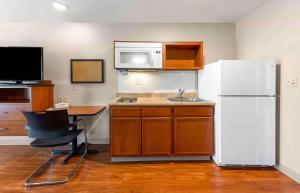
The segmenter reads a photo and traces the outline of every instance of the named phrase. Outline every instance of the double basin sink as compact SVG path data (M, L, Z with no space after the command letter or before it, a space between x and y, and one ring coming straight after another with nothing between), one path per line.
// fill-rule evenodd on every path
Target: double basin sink
M203 102L207 101L207 100L200 98L192 97L188 97L179 96L175 97L169 97L166 99L172 102ZM117 103L135 103L137 102L137 98L135 97L123 97L119 99L118 98Z

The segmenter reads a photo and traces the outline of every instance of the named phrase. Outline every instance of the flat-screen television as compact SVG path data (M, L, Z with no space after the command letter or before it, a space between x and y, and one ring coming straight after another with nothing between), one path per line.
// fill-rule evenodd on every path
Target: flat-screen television
M43 47L0 47L0 81L34 81L43 79Z

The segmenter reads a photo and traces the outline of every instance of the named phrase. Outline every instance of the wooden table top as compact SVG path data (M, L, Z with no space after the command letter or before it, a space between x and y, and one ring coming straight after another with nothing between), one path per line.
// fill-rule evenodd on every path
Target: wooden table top
M68 111L68 115L71 116L92 116L97 114L103 111L106 107L104 106L71 106L67 109Z

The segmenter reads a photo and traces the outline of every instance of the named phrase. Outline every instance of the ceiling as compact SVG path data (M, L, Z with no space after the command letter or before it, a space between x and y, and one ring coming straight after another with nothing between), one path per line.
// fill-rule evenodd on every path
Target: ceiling
M249 13L256 8L269 0L57 0L57 2L62 2L70 8L64 12L57 11L52 6L53 0L0 0L0 22L86 22L113 22L136 23L194 23L235 22Z

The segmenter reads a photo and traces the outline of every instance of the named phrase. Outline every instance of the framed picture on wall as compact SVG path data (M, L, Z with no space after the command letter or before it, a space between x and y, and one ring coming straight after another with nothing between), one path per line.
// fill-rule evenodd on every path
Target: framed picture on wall
M71 59L71 82L74 83L104 83L104 60L102 59Z

